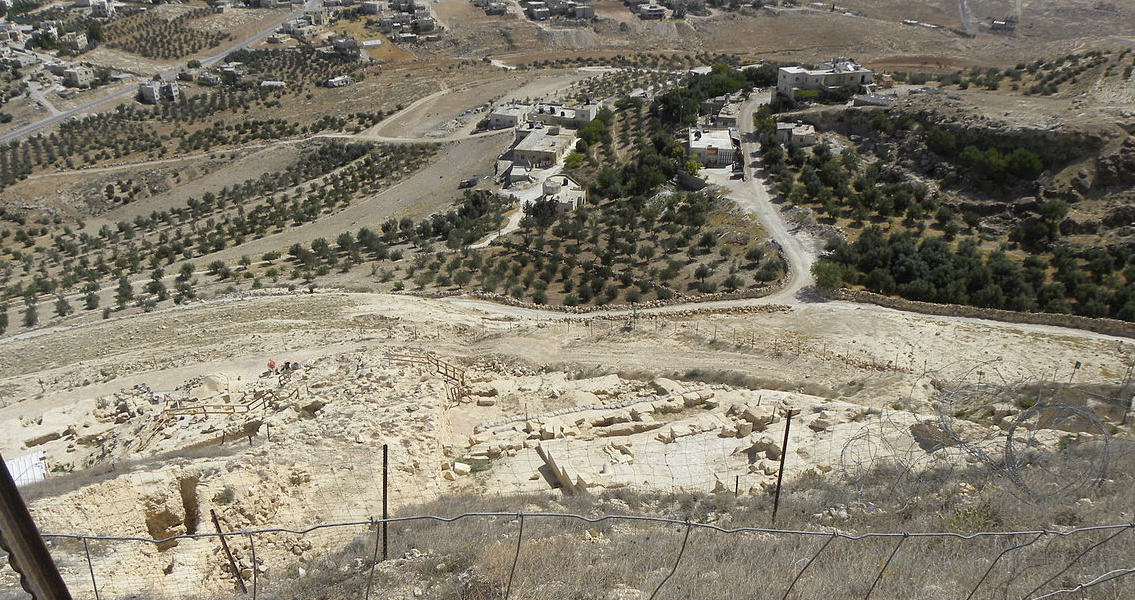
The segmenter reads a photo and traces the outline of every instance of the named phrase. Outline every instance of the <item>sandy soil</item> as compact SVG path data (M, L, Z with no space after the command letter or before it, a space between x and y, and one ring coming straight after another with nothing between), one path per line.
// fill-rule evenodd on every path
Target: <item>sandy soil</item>
M1126 339L1068 329L920 315L842 302L807 303L781 312L692 316L642 315L634 329L623 329L630 317L583 322L562 321L562 313L534 313L491 304L461 304L403 296L359 294L301 294L282 297L213 301L23 338L2 338L5 397L18 400L0 412L0 419L12 420L144 381L157 389L192 372L205 373L221 364L247 376L257 373L268 356L293 354L305 360L332 346L365 342L374 333L355 324L359 315L397 315L398 331L385 335L467 360L488 356L504 356L534 365L574 365L600 371L637 370L659 372L697 368L733 370L795 386L814 384L832 391L861 378L871 384L861 392L874 403L926 399L917 388L930 377L956 379L981 369L986 377L1012 381L1049 379L1066 380L1077 360L1082 364L1077 381L1118 383L1135 349ZM5 452L17 449L17 440L6 438ZM48 392L40 396L41 378Z

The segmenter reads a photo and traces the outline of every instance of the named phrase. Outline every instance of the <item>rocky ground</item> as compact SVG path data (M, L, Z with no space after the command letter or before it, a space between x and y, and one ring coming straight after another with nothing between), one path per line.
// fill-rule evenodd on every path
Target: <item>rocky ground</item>
M492 495L507 493L591 494L603 490L731 492L762 498L774 483L788 409L795 412L786 463L789 480L810 476L845 483L883 460L920 469L973 463L970 446L999 452L1005 438L988 432L1007 430L1023 407L1012 399L1019 382L1072 378L1105 391L1121 383L1132 349L1121 340L1072 330L910 315L872 307L830 302L765 313L673 314L567 321L553 314L515 317L507 307L489 311L403 296L322 293L237 299L3 340L6 405L0 412L5 457L43 450L51 471L48 481L28 489L32 509L43 531L154 537L214 530L208 514L215 510L225 528L299 527L369 518L381 512L381 446L389 446L393 510L457 494ZM232 577L211 542L182 541L138 552L121 550L98 555L105 593L126 594L141 577L169 588L230 589ZM318 545L281 535L257 547L260 562L277 567L311 561L348 540L329 537ZM992 384L1005 392L991 394L944 426L934 405L964 381ZM1060 448L1100 433L1083 428L1037 436L1037 447ZM265 375L268 358L302 364L285 375ZM1100 410L1113 434L1122 412ZM77 578L86 562L63 563ZM251 569L246 549L237 557Z

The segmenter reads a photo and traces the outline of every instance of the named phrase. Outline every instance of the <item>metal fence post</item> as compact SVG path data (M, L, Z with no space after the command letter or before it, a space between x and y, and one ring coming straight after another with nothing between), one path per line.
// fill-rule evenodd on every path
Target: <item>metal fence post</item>
M382 527L382 549L383 561L388 560L388 521L389 517L388 506L388 445L384 443L382 453L383 472L382 489L382 516L383 520Z
M57 569L55 564L0 454L0 547L10 553L9 564L20 575L21 585L38 600L71 600L71 596Z
M781 451L780 461L774 499L774 503L771 520L774 525L778 512L781 488L782 484L786 459L787 455L790 429L792 418L796 412L788 408L786 416L784 439Z
M238 567L229 547L215 510L210 509L211 516L219 537L222 546L234 575L243 593L247 594L248 590Z
M253 600L256 600L258 591L258 584L257 563L255 545L253 535L249 533L248 537L250 546L252 577L252 585L253 583L252 594Z

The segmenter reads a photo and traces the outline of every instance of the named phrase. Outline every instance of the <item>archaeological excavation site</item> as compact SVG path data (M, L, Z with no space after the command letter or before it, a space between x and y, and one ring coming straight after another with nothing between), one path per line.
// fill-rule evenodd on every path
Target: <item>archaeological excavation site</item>
M0 600L1131 600L1135 587L1135 1L740 0L0 0L0 542Z
M750 311L532 319L405 297L330 293L257 297L9 342L5 362L18 397L4 406L5 453L37 456L41 470L19 487L74 597L135 598L547 597L555 589L585 590L585 597L649 598L678 564L662 591L691 598L704 588L729 597L732 583L762 587L751 596L813 595L842 573L851 596L947 598L966 585L980 593L1037 585L1035 556L1006 549L1029 543L1068 559L1094 545L1113 549L1079 559L1094 568L1119 560L1128 543L1131 452L1124 395L1134 348L1101 335L867 310L876 330L866 336L844 326L851 317L804 306L764 313L756 326ZM19 576L5 568L3 598L20 598ZM1025 342L1037 353L1012 355L1002 350ZM990 571L981 578L971 564L976 553ZM73 362L64 348L98 357ZM1047 576L1073 564L1046 563Z

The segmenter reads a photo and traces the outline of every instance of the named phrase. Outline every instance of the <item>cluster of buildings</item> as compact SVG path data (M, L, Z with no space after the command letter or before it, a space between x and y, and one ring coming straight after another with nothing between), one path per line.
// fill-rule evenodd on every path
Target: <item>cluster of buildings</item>
M704 100L700 106L700 113L709 115L709 120L712 125L725 128L737 128L740 116L741 104L744 99L743 94L736 93L728 94Z
M595 18L595 7L586 2L570 0L540 0L526 2L525 12L530 19L536 21L547 20L553 17L560 17L586 20Z
M559 163L575 141L575 131L596 118L600 107L596 104L572 107L557 103L525 104L514 103L499 106L491 110L486 118L488 129L514 128L514 138L512 147L506 154L506 164L498 168L498 174L503 174L506 181L513 182L526 179L528 170L549 168Z
M87 34L80 32L61 33L63 21L55 20L45 20L33 25L23 25L5 20L0 22L0 56L9 56L15 51L23 50L30 39L42 35L54 35L63 47L73 51L85 50L88 45ZM97 19L108 19L117 15L114 0L77 0L72 6L76 8L89 8L88 16ZM0 0L0 5L11 6L11 1Z
M301 15L284 21L278 29L279 33L291 36L302 42L309 43L323 31L329 20L328 10L320 9L321 10L307 11Z
M116 8L114 0L76 0L73 5L76 7L90 7L90 16L94 18L113 18L116 14Z
M473 5L484 10L485 14L490 16L499 15L505 15L507 12L507 6L503 1L495 0L472 0Z
M437 41L441 39L439 31L440 26L429 5L421 0L388 0L386 12L379 0L365 0L359 7L359 14L378 16L380 25L389 32L393 42L412 43L420 41Z
M838 57L822 63L813 69L797 66L779 67L776 92L794 99L800 90L814 90L824 92L833 92L843 88L852 88L857 93L868 91L873 82L873 72L863 67L850 58Z
M33 28L30 26L22 26L8 21L0 22L0 56L8 56L12 54L13 50L19 49L23 49L28 38Z

